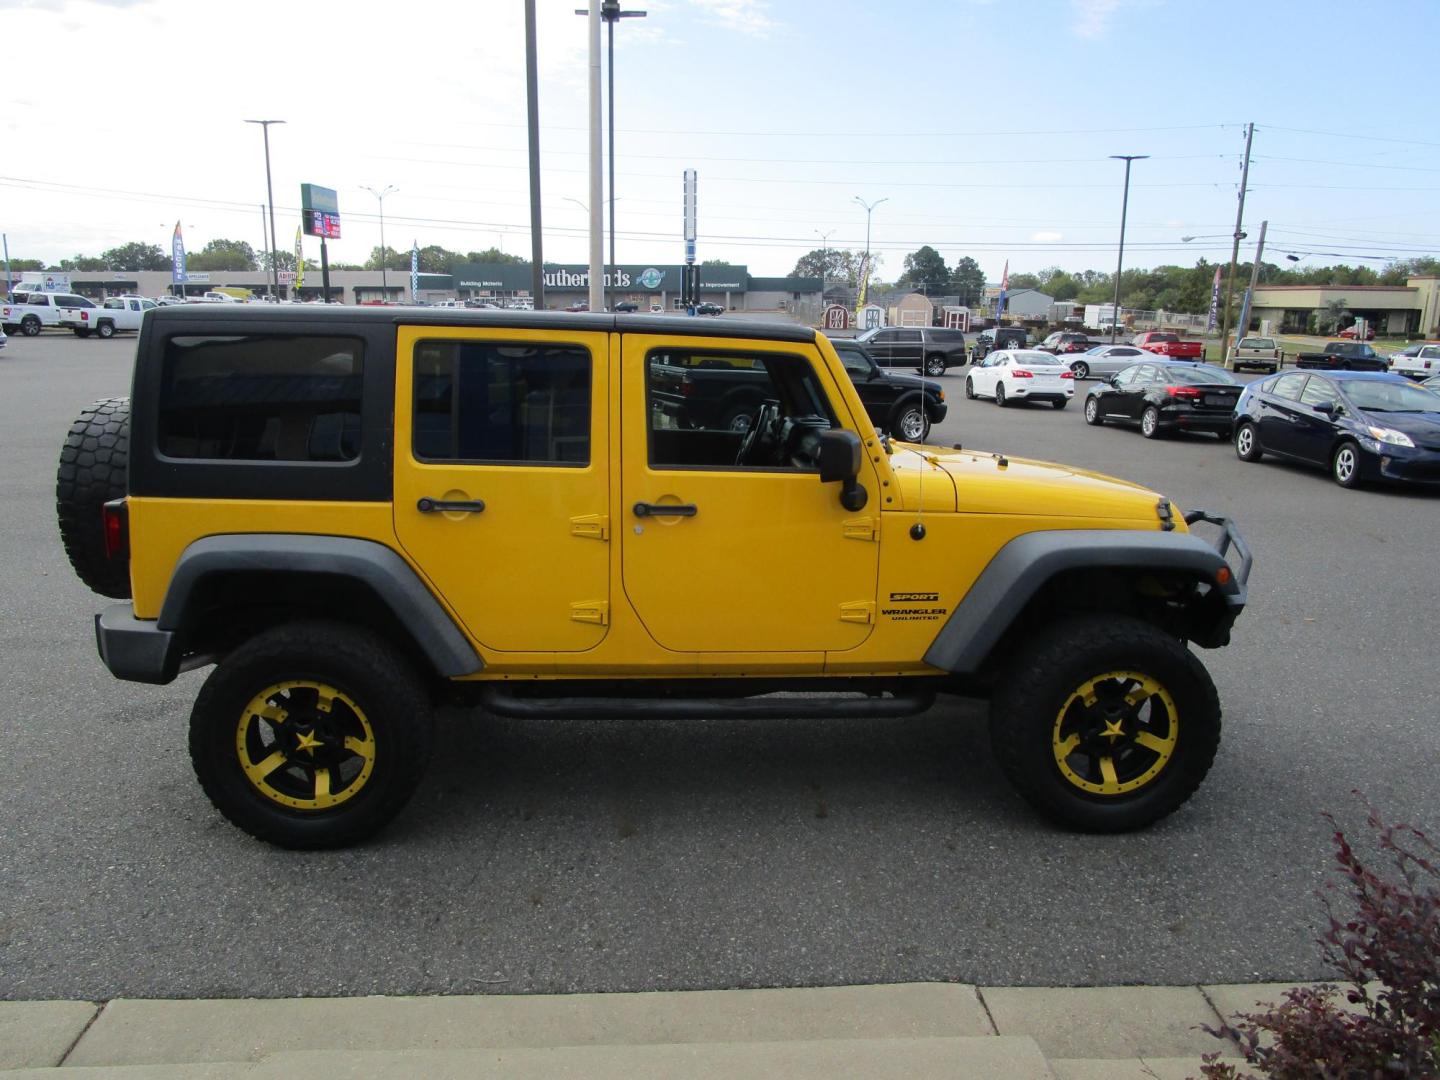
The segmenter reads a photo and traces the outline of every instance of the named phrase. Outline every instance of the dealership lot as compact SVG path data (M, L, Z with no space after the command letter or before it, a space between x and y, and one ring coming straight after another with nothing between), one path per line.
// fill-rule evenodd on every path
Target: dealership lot
M194 784L185 750L185 721L202 673L158 689L112 681L95 656L89 618L102 602L76 582L59 547L53 516L54 461L69 420L88 400L125 393L134 340L15 339L0 358L0 484L8 514L0 566L7 605L3 731L10 780L1 791L0 997L73 997L629 990L939 980L1002 984L1201 983L1317 977L1315 890L1329 864L1327 809L1354 831L1364 815L1349 790L1360 787L1388 816L1435 827L1439 608L1430 535L1438 503L1435 495L1342 490L1318 470L1239 462L1228 445L1206 436L1147 441L1131 430L1086 427L1080 411L964 400L962 370L942 378L951 410L930 441L1066 462L1134 480L1238 521L1257 555L1250 602L1230 648L1202 654L1220 689L1227 729L1214 771L1191 805L1146 834L1080 837L1048 829L1011 792L989 755L980 707L952 701L913 721L527 723L447 712L430 776L409 811L375 843L350 851L302 855L258 845L221 821Z

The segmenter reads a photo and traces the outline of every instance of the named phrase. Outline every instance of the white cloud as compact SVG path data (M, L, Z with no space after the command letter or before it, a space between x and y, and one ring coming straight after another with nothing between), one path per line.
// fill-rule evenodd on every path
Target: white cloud
M1064 237L1064 233L1053 231L1041 231L1031 234L1031 241L1043 243L1053 243L1061 241Z
M1075 17L1072 29L1077 36L1089 39L1096 39L1106 36L1111 18L1124 4L1124 0L1071 0L1070 6Z
M695 0L695 5L706 21L717 24L727 29L755 37L766 37L781 25L769 17L766 0Z

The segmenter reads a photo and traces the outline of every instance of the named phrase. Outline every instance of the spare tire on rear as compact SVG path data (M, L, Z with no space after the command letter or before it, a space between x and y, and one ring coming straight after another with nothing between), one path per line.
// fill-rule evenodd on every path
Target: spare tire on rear
M129 398L114 398L98 401L85 408L71 426L60 455L56 491L57 516L61 538L70 561L80 579L95 592L120 600L131 597L128 554L111 558L107 553L104 532L103 509L106 502L126 496L130 421Z

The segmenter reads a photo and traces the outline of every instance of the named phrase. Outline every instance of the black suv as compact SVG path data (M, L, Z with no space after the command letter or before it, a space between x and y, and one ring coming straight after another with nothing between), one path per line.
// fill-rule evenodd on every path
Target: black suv
M963 332L959 330L924 327L885 327L866 330L856 337L879 365L886 367L912 367L928 376L941 376L950 366L965 366L967 362L966 345Z
M932 424L941 422L947 414L948 408L940 385L913 375L882 371L863 345L852 339L831 339L831 343L851 378L872 422L879 431L885 431L906 442L925 442Z

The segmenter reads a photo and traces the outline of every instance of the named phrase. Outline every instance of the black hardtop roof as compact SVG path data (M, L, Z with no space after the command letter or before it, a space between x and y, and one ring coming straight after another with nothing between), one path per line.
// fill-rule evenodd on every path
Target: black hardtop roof
M507 309L430 308L426 307L277 304L264 302L247 304L190 304L161 306L146 315L168 330L193 327L197 331L243 330L253 323L279 327L333 327L337 330L345 324L383 324L431 326L464 326L697 336L720 338L756 338L780 341L814 343L817 332L811 328L793 324L755 320L696 318L681 316L650 316L634 314L541 312Z

